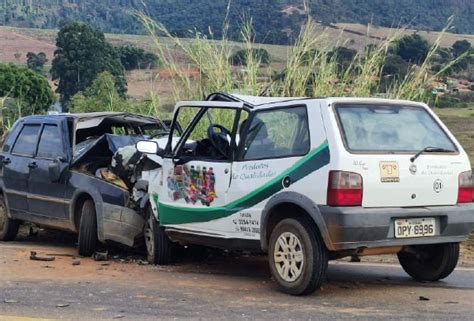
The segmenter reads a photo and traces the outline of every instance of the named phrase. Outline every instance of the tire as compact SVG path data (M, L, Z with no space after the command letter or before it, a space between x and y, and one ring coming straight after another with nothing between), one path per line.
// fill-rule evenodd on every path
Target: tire
M146 248L147 256L147 261L151 264L163 265L167 265L171 263L173 244L169 237L165 234L164 230L158 223L152 211L151 207L148 207L147 212L147 219L145 223L144 230L144 236Z
M13 241L17 235L20 224L20 221L15 220L8 218L8 210L4 201L3 197L0 197L0 241Z
M78 253L80 256L89 257L95 252L98 241L97 230L97 221L95 207L93 201L89 200L84 202L82 209L79 230L78 249Z
M459 258L459 243L446 243L442 244L424 245L413 246L411 251L403 251L398 254L398 259L402 267L406 273L416 280L421 281L437 281L450 275L456 266Z
M307 295L317 290L325 279L328 265L328 254L324 244L313 222L305 218L290 219L285 219L278 223L271 233L269 247L269 262L271 273L278 286L280 291L293 295ZM287 246L285 251L283 245ZM290 244L293 244L291 249Z

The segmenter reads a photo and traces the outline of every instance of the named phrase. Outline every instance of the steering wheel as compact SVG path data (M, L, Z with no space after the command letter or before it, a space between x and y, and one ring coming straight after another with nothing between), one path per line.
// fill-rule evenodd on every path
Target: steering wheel
M225 128L224 126L216 124L213 124L208 127L207 132L207 133L209 140L215 149L219 151L223 156L227 157L229 153L230 145L227 137L231 135L230 131ZM217 128L219 131L218 133L216 130Z

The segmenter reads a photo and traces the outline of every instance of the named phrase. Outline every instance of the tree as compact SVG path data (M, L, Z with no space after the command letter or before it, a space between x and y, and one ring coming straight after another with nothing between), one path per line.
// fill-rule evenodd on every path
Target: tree
M75 22L68 22L60 30L57 37L56 42L57 49L54 54L51 72L53 80L58 80L57 92L61 95L61 101L66 105L74 94L87 88L97 76L100 72L108 71L114 76L116 89L121 96L125 96L126 90L126 81L124 76L123 67L114 48L106 41L103 33L97 30L92 29L89 25Z
M28 52L26 56L27 56L27 66L32 70L39 73L42 73L45 64L48 60L46 55L44 52L40 52L36 54L32 52Z
M335 61L337 62L339 71L340 72L344 73L354 61L355 60L357 55L357 51L354 49L352 49L344 47L336 47L335 49L328 54L328 60L332 59L332 57L335 57Z
M419 64L423 62L426 58L430 47L428 43L424 38L417 34L414 34L405 36L398 40L396 53L406 61L409 62Z
M19 63L21 58L21 53L17 51L17 52L14 53L14 56L17 62Z
M337 47L332 53L336 55L338 63L351 63L357 55L357 51L354 49L352 49L344 47Z
M127 103L125 101L119 94L116 88L115 79L111 73L106 71L99 74L95 80L82 92L75 94L72 98L70 106L70 111L75 113L82 112L111 111L122 111L126 110Z
M451 50L452 53L455 58L457 58L463 54L467 51L471 49L471 45L469 41L465 40L458 40L452 45Z
M153 68L157 65L158 59L156 55L152 53L146 52L143 49L131 46L124 46L120 47L116 47L115 49L125 70L130 70L144 68Z
M266 65L270 63L270 55L267 50L266 50L262 48L254 48L250 49L242 49L236 52L230 59L231 63L234 65L247 65L247 63L249 55L251 54L255 61L259 61L261 65L262 64Z
M46 112L55 100L54 94L46 78L39 74L23 66L17 66L13 64L0 64L0 97L4 97L15 98L18 103L16 108L9 109L6 113L8 118L14 120L21 116Z
M391 55L386 57L384 65L382 71L382 76L389 76L393 80L403 80L407 74L410 64L406 62L403 58L397 55Z

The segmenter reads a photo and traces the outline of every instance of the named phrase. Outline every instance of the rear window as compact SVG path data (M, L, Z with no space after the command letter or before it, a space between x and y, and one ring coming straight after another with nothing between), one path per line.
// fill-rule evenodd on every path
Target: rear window
M433 147L442 148L448 150L457 151L455 145L435 120L424 108L418 107L396 106L354 105L336 105L336 111L340 124L341 133L345 142L346 148L351 151L360 152L416 152L428 147Z

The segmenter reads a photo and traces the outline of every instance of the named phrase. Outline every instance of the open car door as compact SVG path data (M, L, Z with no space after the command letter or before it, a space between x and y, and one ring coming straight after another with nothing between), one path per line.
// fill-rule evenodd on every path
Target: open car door
M160 225L175 229L181 232L212 236L219 236L219 219L225 216L225 206L232 175L232 163L236 147L236 132L244 103L216 102L201 101L197 102L181 102L176 105L173 124L180 124L184 131L177 145L172 143L170 138L163 159L163 178L157 202ZM171 127L171 138L175 128Z

